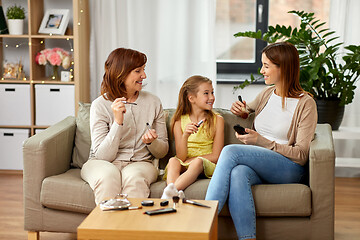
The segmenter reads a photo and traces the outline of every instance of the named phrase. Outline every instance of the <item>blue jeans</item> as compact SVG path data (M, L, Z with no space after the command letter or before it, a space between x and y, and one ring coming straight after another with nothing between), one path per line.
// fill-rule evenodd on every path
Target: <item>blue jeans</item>
M280 184L289 183L296 183L300 181L305 172L303 167L280 154L268 149L251 145L233 144L224 147L219 157L218 162L211 180L207 189L206 200L219 200L219 214L227 200L230 213L234 223L237 233L239 239L243 239L256 238L256 215L253 197L251 187L253 185L264 183Z

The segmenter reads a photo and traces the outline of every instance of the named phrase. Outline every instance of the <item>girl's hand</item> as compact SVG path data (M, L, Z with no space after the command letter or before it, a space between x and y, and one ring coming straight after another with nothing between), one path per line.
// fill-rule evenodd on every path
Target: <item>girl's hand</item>
M233 103L230 109L230 110L234 115L239 116L245 119L248 117L249 113L249 112L246 108L246 101L237 101Z
M124 114L126 111L125 104L121 101L126 101L126 98L122 97L123 98L118 98L111 104L111 108L113 112L115 120L119 125L122 125L123 123L124 118Z
M245 132L249 133L247 134L241 135L236 132L235 133L236 138L242 142L247 145L255 145L260 134L253 130L248 128L245 128Z
M188 125L187 123L185 130L183 134L185 137L189 137L192 134L197 132L198 130L197 123L191 122Z
M156 129L150 129L149 131L148 129L142 137L142 141L146 144L151 144L154 140L158 138L158 136L155 130Z

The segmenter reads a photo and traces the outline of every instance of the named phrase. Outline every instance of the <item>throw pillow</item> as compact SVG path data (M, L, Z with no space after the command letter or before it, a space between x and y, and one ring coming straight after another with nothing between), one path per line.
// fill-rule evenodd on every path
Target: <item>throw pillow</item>
M85 103L79 102L78 117L77 115L76 122L77 126L76 130L75 141L75 145L72 158L72 166L74 167L81 168L83 165L88 159L90 151L91 144L90 129L90 124L89 120L90 116L90 108L91 104L89 103Z

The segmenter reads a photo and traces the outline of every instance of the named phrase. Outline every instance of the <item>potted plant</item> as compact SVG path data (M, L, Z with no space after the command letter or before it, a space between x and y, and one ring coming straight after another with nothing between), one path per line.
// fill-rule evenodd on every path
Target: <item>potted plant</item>
M339 49L343 43L329 44L339 37L334 36L335 32L328 29L320 29L326 22L322 22L314 17L314 13L307 13L303 11L288 11L301 19L300 26L293 29L289 26L269 26L268 31L263 34L260 30L256 32L248 31L234 34L235 37L248 37L256 39L260 39L269 43L273 43L279 41L287 41L295 45L298 50L300 58L300 83L302 87L313 95L317 103L318 109L319 123L329 122L332 126L333 130L337 130L341 123L344 111L344 106L352 102L357 82L360 76L360 46L354 45L345 46L346 52L342 54ZM234 87L234 89L243 88L258 79L251 75L251 80ZM332 119L325 119L327 114ZM336 113L332 111L340 110Z
M23 7L15 5L11 6L7 8L6 17L7 15L8 23L9 33L13 35L22 35L23 33L23 28L25 16L25 10Z

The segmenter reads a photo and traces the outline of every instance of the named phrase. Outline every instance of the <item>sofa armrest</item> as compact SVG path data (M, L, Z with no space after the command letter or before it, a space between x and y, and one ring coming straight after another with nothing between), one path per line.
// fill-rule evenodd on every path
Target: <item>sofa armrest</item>
M334 201L335 167L335 156L333 140L331 126L328 124L317 124L315 137L310 146L309 161L309 183L312 194L312 218L316 218L320 221L313 221L321 223L321 227L315 231L317 231L331 232L331 229L334 230ZM315 230L317 226L313 226Z
M42 207L40 203L40 194L42 182L46 177L63 173L70 169L70 166L74 144L76 125L75 117L70 116L60 122L33 136L24 141L23 146L23 159L24 165L23 178L25 221L25 230L41 229L42 224L42 220L41 216L42 212Z

